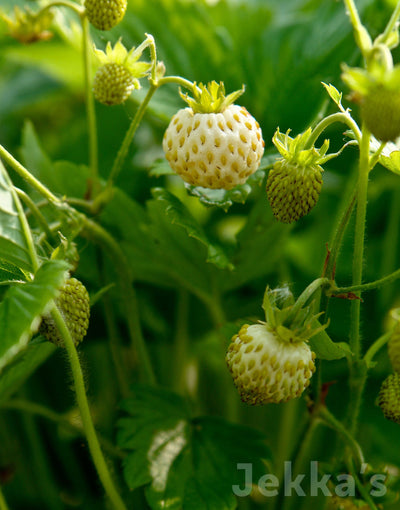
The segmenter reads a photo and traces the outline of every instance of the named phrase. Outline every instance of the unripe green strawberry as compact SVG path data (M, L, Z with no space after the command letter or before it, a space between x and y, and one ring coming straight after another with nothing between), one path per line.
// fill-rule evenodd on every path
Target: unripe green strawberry
M400 424L400 375L397 373L388 376L382 384L378 398L378 404L381 408L386 419L393 421Z
M400 135L400 90L388 90L382 86L370 91L366 96L361 99L361 115L367 127L377 139L384 142L396 140Z
M259 405L284 402L300 396L310 383L310 379L315 370L314 360L315 356L306 342L301 341L292 343L283 341L264 324L244 325L232 339L226 355L226 361L242 400L250 405Z
M278 220L284 223L290 223L298 220L309 212L316 205L321 191L322 183L322 175L323 169L318 165L314 165L300 166L284 159L276 161L273 168L269 173L267 181L267 196L274 215Z
M100 65L95 75L93 82L93 89L94 97L100 102L107 105L115 105L124 103L129 97L133 89L140 89L140 84L139 79L145 76L151 68L151 64L139 60L143 51L149 44L154 43L153 37L147 34L147 39L136 48L134 47L128 51L119 39L113 48L109 41L106 46L105 52L95 48L94 52Z
M55 299L55 303L60 312L63 317L70 332L75 345L79 344L86 334L89 323L90 310L89 295L84 285L78 280L74 278L69 278L61 289L59 296ZM64 347L64 342L50 314L44 316L39 330L41 334L45 336L50 341L60 347Z
M222 84L218 85L214 82L207 87L200 85L201 89L195 100L183 95L190 107L179 110L173 117L165 133L163 141L163 148L170 166L183 180L191 185L214 189L231 189L238 185L243 183L258 169L264 150L264 142L259 124L249 113L245 108L231 103L238 95L234 93L225 98Z
M91 24L96 28L100 30L109 30L118 24L124 17L127 7L127 0L85 0L84 7L85 5L86 14Z
M400 325L398 324L395 328L392 334L388 343L388 352L391 363L394 371L400 374Z
M122 65L114 63L109 63L99 68L95 75L93 83L93 89L94 97L100 102L107 105L115 105L124 103L129 97L132 91L135 87L135 81L131 73Z

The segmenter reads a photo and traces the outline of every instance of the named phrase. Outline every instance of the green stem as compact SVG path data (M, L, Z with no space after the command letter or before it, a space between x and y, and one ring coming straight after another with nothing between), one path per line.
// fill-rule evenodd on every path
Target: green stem
M103 246L112 261L119 280L119 285L121 292L121 299L125 307L125 315L127 322L132 346L135 352L137 352L139 369L143 380L149 384L155 384L155 377L150 359L142 332L141 327L138 310L137 298L132 283L133 278L131 272L128 262L120 246L108 232L95 222L85 217L81 234L83 236L93 240Z
M358 491L366 503L367 503L371 510L378 510L369 493L366 489L362 483L359 478L356 470L352 461L352 459L349 459L347 463L348 468L351 475L355 481Z
M130 144L132 143L133 138L140 123L142 119L149 102L157 89L159 85L151 83L148 91L140 106L137 111L125 136L114 163L108 179L107 186L111 187L117 176L121 170L124 162L128 153Z
M107 495L115 510L126 510L126 507L116 489L112 479L102 452L100 446L91 415L86 393L83 374L77 351L70 333L60 312L57 307L53 307L51 314L54 321L63 339L69 359L73 377L77 401L81 416L83 426L91 455L99 477Z
M386 345L390 339L393 333L393 331L389 331L377 339L370 347L367 351L364 357L364 361L368 367L371 363L372 362L374 357L380 349Z
M381 43L385 44L386 42L393 30L395 30L397 21L400 15L400 1L399 1L396 6L388 23L384 31L381 35L380 40Z
M1 486L0 487L0 510L9 510L7 503L2 491Z
M357 286L361 285L362 281L364 258L364 249L367 203L369 164L369 148L370 134L364 126L360 149L359 172L359 178L357 188L357 206L354 245L353 265L352 274L353 272L352 285ZM352 301L352 321L350 335L350 346L355 357L359 359L361 351L360 332L360 305L361 303L359 299Z
M362 292L372 290L391 283L395 281L400 278L400 268L392 273L378 280L371 282L363 284L344 287L338 287L334 289L333 293L336 294L340 293L357 292Z
M34 243L31 230L21 203L19 199L18 195L8 174L4 167L0 167L0 171L2 172L11 193L21 226L31 262L32 266L33 272L36 272L39 266L39 262Z
M97 194L99 189L98 164L98 148L97 129L94 96L92 90L92 65L91 60L92 51L91 47L90 28L89 21L84 13L81 17L82 28L83 32L83 52L84 74L84 80L86 105L89 139L89 158L90 176L88 184L87 197L90 197Z
M158 87L163 86L161 85L173 83L186 88L191 91L192 91L195 85L194 83L189 80L186 79L179 76L165 76L167 77L160 78L157 83Z
M319 409L319 415L325 424L343 436L346 440L353 454L353 458L357 460L359 468L365 462L364 458L363 453L360 446L351 434L343 424L333 416L327 408L321 406Z
M353 286L361 285L363 272L365 232L367 207L368 180L369 172L369 153L370 133L363 125L362 132L362 137L360 146L359 177L357 188L357 204L353 261ZM362 347L361 349L360 326L361 302L358 298L351 302L350 345L354 358L350 368L350 390L349 413L348 412L350 430L353 434L355 432L362 399L362 395L367 377L367 370L365 365L361 360Z
M373 169L378 162L381 155L385 147L387 142L382 142L379 147L376 151L372 156L370 160L370 171Z
M343 0L347 8L347 12L350 18L354 31L355 40L363 55L367 57L370 50L372 46L372 42L370 37L367 31L361 22L354 0Z
M56 205L60 205L62 202L46 187L37 179L20 163L0 144L0 156L12 169L18 173L18 175L50 202Z
M84 12L84 7L80 6L74 2L67 0L57 0L55 1L50 3L42 8L40 12L42 13L54 7L64 7L72 9L75 12L79 15L82 15Z
M19 188L15 188L18 195L29 209L44 233L45 233L49 241L55 240L55 237L52 231L51 231L45 218L29 195Z
M14 410L18 410L41 417L58 424L72 433L82 435L83 431L81 427L69 421L65 415L59 414L44 406L24 399L12 399L0 405L1 409ZM98 434L99 441L107 452L113 456L122 459L126 456L120 449L115 446L106 438Z
M289 321L295 318L297 314L305 305L318 289L325 287L330 287L331 282L328 278L322 277L316 279L309 285L307 287L298 298L292 308L289 315L288 314L287 320Z
M352 131L358 143L360 143L361 139L361 132L357 124L348 113L338 112L330 115L321 120L315 127L312 132L308 140L305 148L309 148L312 147L322 133L327 127L336 122L340 122L346 124Z

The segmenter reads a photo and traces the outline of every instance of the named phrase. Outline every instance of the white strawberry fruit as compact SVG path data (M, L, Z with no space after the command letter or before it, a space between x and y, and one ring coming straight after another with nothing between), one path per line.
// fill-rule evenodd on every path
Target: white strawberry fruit
M173 117L165 133L163 141L163 148L167 159L171 167L183 180L191 185L214 189L231 189L240 184L244 183L259 167L261 158L264 152L264 143L260 126L257 122L244 107L232 104L244 90L240 90L225 97L223 84L212 82L206 87L200 84L198 88L195 84L193 91L194 99L181 94L184 100L188 103L189 107L179 110Z
M226 354L226 361L241 398L246 403L253 405L262 405L270 403L280 403L299 397L310 384L310 380L315 370L315 355L311 350L307 342L312 336L325 329L326 325L320 325L317 320L318 315L314 315L311 306L303 308L295 303L293 296L287 287L273 290L266 289L263 305L266 321L251 325L244 325L232 339Z
M315 356L306 342L287 343L279 339L275 333L268 329L266 324L244 325L237 335L233 337L226 356L226 360L236 386L243 401L252 405L261 405L269 403L281 403L300 396L310 383L311 377L315 370L314 360Z

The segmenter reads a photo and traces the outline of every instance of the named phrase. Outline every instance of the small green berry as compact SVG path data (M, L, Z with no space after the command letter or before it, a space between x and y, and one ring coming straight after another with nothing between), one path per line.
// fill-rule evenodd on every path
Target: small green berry
M136 81L126 67L120 64L113 63L109 63L100 67L96 72L93 83L93 92L96 99L100 102L106 105L115 105L124 103L129 97L135 86Z
M274 215L278 220L284 223L291 223L298 220L309 212L316 205L321 191L322 183L322 167L315 165L304 166L293 163L284 159L280 159L275 163L273 168L270 172L267 181L267 196Z
M400 374L400 325L397 325L393 332L388 344L388 352L391 363L394 371Z
M400 90L390 90L381 85L370 90L368 94L361 99L361 115L367 127L377 139L384 142L396 140L400 135Z
M400 375L397 373L388 376L386 380L382 383L380 391L378 398L378 404L381 408L386 419L394 422L400 424Z
M118 24L124 17L127 7L127 0L85 0L84 6L86 10L86 14L91 24L96 28L100 30L109 30Z
M73 339L75 345L79 344L85 336L89 325L90 307L89 296L85 286L78 280L74 278L69 278L62 288L59 295L55 300L56 305L64 319ZM64 347L64 342L50 314L43 317L39 332L50 341L60 347Z

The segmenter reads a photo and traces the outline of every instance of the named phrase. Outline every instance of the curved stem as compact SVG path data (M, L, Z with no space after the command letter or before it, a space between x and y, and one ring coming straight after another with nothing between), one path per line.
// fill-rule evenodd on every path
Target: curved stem
M0 510L9 510L7 503L2 491L1 486L0 487Z
M325 129L332 124L336 122L340 122L346 124L352 131L358 143L360 143L361 139L361 132L357 124L348 113L339 112L330 115L321 120L315 127L312 132L306 144L305 148L309 148L313 146L316 141Z
M107 495L115 510L126 510L126 507L116 489L112 479L106 462L102 452L100 446L91 415L86 393L83 374L76 348L70 333L59 310L54 306L51 312L51 315L64 341L65 346L69 359L72 372L78 406L80 411L82 421L85 434L93 461L100 479Z
M86 105L89 139L89 159L90 175L87 192L87 198L97 194L99 189L98 174L98 147L97 130L95 106L94 98L92 90L91 63L91 49L90 26L87 17L83 14L81 17L82 28L83 32L83 52L84 74L84 80Z
M50 202L56 205L59 205L63 202L58 198L45 186L37 179L18 161L0 144L0 158L3 158L4 160L12 169L18 173L18 175Z
M385 285L393 282L400 278L400 268L392 273L378 280L371 282L363 284L344 287L338 287L334 289L334 294L339 293L358 292L362 292L375 289Z
M328 278L322 277L316 279L309 285L307 287L302 293L296 301L291 310L287 318L288 322L289 321L294 318L295 318L296 314L300 311L307 302L313 296L315 292L321 288L326 287L330 287L331 282Z
M85 218L81 234L83 236L93 240L103 246L109 255L114 264L114 267L117 274L121 291L121 299L125 307L125 315L131 340L132 346L137 353L139 369L143 380L149 384L155 384L155 377L150 359L142 332L141 327L138 310L137 298L132 283L133 279L129 265L124 254L119 245L109 233L99 225L90 219Z
M64 7L69 8L75 12L79 15L82 15L84 12L84 8L74 2L67 0L55 0L55 1L48 4L42 8L40 12L42 13L54 7Z
M319 415L325 424L336 431L344 437L348 443L351 449L353 454L353 458L357 460L359 467L365 462L364 458L363 453L360 446L351 434L341 422L335 418L329 410L325 407L321 406L319 410Z
M389 331L377 339L370 347L367 351L364 357L364 360L367 366L370 366L371 362L372 362L374 357L380 349L386 345L390 339L393 333L393 331Z
M159 79L157 83L158 87L159 87L165 84L173 83L186 88L191 91L192 91L194 87L194 83L189 80L186 79L179 76L167 76Z

